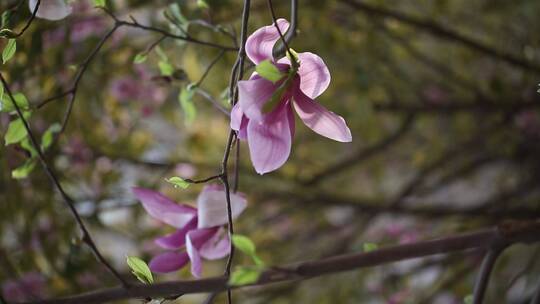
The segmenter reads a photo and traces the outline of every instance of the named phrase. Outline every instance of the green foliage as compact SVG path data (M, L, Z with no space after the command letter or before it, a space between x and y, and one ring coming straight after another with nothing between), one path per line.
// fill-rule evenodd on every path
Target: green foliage
M180 91L179 98L179 102L184 113L185 119L187 124L191 124L195 120L197 113L196 109L193 102L193 98L195 91L197 87L191 84L184 89Z
M126 259L127 259L127 263L132 272L137 278L137 279L146 284L152 284L154 281L152 274L146 262L141 259L137 257L131 256L127 256Z
M197 6L202 9L208 9L209 7L208 3L204 0L197 0Z
M187 189L190 185L190 183L179 177L170 177L172 178L165 179L168 183L172 184L175 188Z
M374 251L378 249L378 245L374 243L363 243L363 251L365 252L369 252Z
M15 107L14 107L13 103L7 94L4 94L4 89L5 88L1 87L0 92L0 112L10 112L15 111ZM29 104L27 99L24 94L20 93L16 93L12 95L14 99L16 104L18 105L21 110L25 110L29 108Z
M106 0L93 0L94 6L99 7L105 7L106 5Z
M473 299L474 301L473 295L470 294L466 296L463 301L464 304L473 304Z
M147 60L147 56L148 57L146 53L140 53L135 55L133 62L136 64L140 64L143 63Z
M4 64L11 59L14 55L16 51L16 39L9 39L2 53L2 59Z
M23 179L27 177L32 171L35 167L37 161L35 158L31 158L26 161L23 165L13 170L11 173L12 178L17 179Z
M283 78L284 75L283 75L275 65L268 60L265 60L261 62L256 66L256 72L262 77L273 82L274 83L278 81Z
M261 267L245 266L241 267L237 267L231 274L228 284L232 286L237 286L251 284L257 282L263 270Z
M9 125L8 124L8 129L4 137L6 147L8 145L17 143L23 140L27 135L27 131L22 120L19 117L18 119L11 121Z
M256 251L256 247L254 243L247 237L242 235L236 234L235 233L232 237L232 241L234 246L239 250L252 258L256 265L260 266L264 266L264 262L257 256Z
M60 132L62 126L58 123L51 125L44 133L42 136L41 145L42 152L49 148L51 144L54 137L54 134Z

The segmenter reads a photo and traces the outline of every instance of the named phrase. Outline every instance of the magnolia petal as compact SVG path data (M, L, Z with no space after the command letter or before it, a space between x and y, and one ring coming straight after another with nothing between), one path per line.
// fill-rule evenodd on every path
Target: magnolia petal
M230 241L226 231L222 228L216 233L214 235L211 239L204 243L200 250L200 254L204 259L211 260L215 260L223 258L230 253Z
M41 0L40 5L36 14L36 17L53 21L60 20L70 15L72 11L72 7L67 4L65 0ZM38 0L29 0L29 8L32 13L35 10Z
M330 73L322 58L317 55L310 52L305 52L301 53L298 53L298 57L300 64L298 71L298 74L300 78L300 88L304 94L313 99L314 99L323 93L329 86L331 79ZM290 64L290 60L286 57L279 59L278 63L283 63Z
M181 229L179 229L175 232L160 238L155 239L155 243L159 246L165 249L176 249L180 248L185 245L186 234L190 231L197 228L197 218L195 217Z
M219 230L216 228L208 228L206 229L196 229L189 232L186 236L186 251L188 255L191 262L191 272L195 277L199 278L202 273L202 264L201 257L199 253L199 250L205 242L209 240Z
M247 38L246 45L246 53L248 57L253 63L257 64L263 61L268 59L273 61L273 56L272 52L275 44L280 38L279 33L274 23L271 25L262 27L257 30L251 35ZM281 18L277 20L277 24L282 34L285 34L289 26L288 21Z
M238 90L239 96L238 103L245 116L251 120L261 121L263 117L263 105L270 100L273 94L277 89L279 85L258 76L253 76L250 80L238 81Z
M152 272L161 273L165 273L175 271L180 269L188 263L189 259L189 255L185 252L166 252L154 257L149 263L149 267Z
M175 202L158 192L152 190L141 188L132 188L135 195L142 203L146 211L154 218L172 226L177 228L181 228L184 226L195 217L197 212L195 208L185 205L176 204Z
M203 189L197 200L198 220L198 228L218 227L228 223L228 218L226 194L223 188L217 188L210 185ZM247 201L243 195L239 193L230 193L231 206L233 219L237 218L239 214L243 212L247 205Z
M247 139L247 124L249 120L244 114L241 109L241 108L238 102L232 109L231 112L231 120L230 125L231 129L237 131L237 135L239 139L243 140Z
M289 121L290 116L288 111L291 111L290 104L286 101L269 114L265 116L264 120L260 122L250 120L248 124L248 143L251 160L257 173L262 174L275 170L282 166L288 158L291 150L292 132L292 127L294 123Z
M352 137L351 132L344 119L340 116L328 110L307 96L299 90L297 90L293 104L298 115L304 123L304 124L315 132L321 135L334 140L342 142L352 142Z

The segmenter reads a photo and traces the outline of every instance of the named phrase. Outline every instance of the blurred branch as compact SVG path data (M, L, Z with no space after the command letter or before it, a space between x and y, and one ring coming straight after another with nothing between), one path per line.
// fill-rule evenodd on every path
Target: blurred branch
M37 141L30 127L14 97L8 84L3 75L0 72L0 79L11 102L19 118L22 122L27 133L31 143L35 150L40 163L45 171L50 180L61 195L64 201L70 210L78 225L82 233L82 240L90 249L94 254L100 263L104 265L122 284L126 289L129 285L101 254L94 242L90 234L75 207L73 199L65 192L53 170L48 164L44 156L40 145Z
M394 132L390 134L390 135L369 147L360 149L350 156L340 160L319 172L314 174L311 178L300 183L306 185L313 185L318 183L327 178L352 168L356 165L385 150L399 140L412 127L414 120L414 115L408 115L404 120L400 127Z
M489 283L489 279L497 259L502 252L506 246L503 244L496 244L487 252L481 265L480 273L478 275L475 285L473 295L473 304L482 304L484 300L486 290Z
M284 43L279 44L275 49L273 53L275 58L279 58L285 53L288 42L289 44L296 35L298 20L298 0L290 0L290 24L288 29L284 36Z
M17 38L23 35L26 30L28 29L35 18L36 16L41 3L41 0L37 0L36 5L30 17L25 25L21 30L19 33L11 34L10 34L8 38L15 39L13 38Z
M525 59L502 50L497 49L463 35L451 29L446 28L434 21L416 18L397 11L393 11L382 7L376 7L359 0L340 0L351 7L367 15L388 18L401 22L430 33L437 37L457 42L467 47L492 57L523 69L540 73L540 65L530 62Z
M386 247L374 251L340 255L322 259L302 262L284 266L272 267L263 273L257 282L248 286L259 286L282 282L286 282L302 280L329 274L382 265L394 262L428 256L482 248L486 249L494 244L501 243L513 244L518 243L532 243L540 241L540 222L530 222L524 223L508 222L493 228L431 240ZM74 296L49 300L39 303L99 303L130 298L161 297L178 294L186 294L208 292L219 292L229 289L226 276L187 281L175 281L145 285L139 284L130 289L115 288L96 291Z

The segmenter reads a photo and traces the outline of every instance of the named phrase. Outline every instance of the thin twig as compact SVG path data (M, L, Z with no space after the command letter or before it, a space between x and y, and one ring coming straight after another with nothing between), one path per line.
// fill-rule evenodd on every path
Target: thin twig
M20 32L10 36L9 38L17 38L23 35L26 30L28 29L35 18L36 16L41 3L41 0L37 0L36 6L35 7L30 17L25 25L21 30Z
M212 61L208 66L203 74L197 83L195 84L197 87L201 85L204 80L216 63L222 58L225 53L225 50L221 50L219 53Z
M15 99L9 86L3 75L0 72L0 79L13 105L19 118L22 122L27 133L31 143L36 150L38 159L50 180L61 195L64 201L67 205L76 221L82 233L82 240L90 249L94 254L100 263L102 264L120 281L124 288L128 288L129 284L121 276L109 263L103 256L97 247L74 205L73 199L66 193L52 169L48 164L44 156L40 146L30 128L30 127Z
M476 280L473 295L473 304L482 304L483 302L491 274L497 259L502 252L506 246L497 244L490 249L485 256L483 261L481 265L480 271Z

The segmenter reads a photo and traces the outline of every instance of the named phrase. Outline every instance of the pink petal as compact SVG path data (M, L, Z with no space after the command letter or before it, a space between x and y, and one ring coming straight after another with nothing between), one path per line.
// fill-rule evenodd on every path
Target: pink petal
M228 255L230 251L230 242L227 233L224 229L220 229L219 232L215 233L213 237L203 244L200 250L200 255L204 258L208 260L215 260L220 259Z
M155 239L155 243L159 246L166 249L176 249L180 248L185 245L186 234L197 227L197 218L195 217L181 229L179 229L175 232L160 238Z
M313 99L314 99L323 93L329 86L331 78L328 68L322 59L318 55L308 52L298 53L298 57L300 62L298 73L300 77L300 88L304 94ZM285 63L290 64L289 58L285 57L279 60L278 63Z
M206 229L198 229L190 231L186 236L186 247L187 253L191 262L191 271L194 276L198 278L202 275L202 264L201 257L199 253L199 249L203 246L203 244L211 238L219 230L216 228L208 228Z
M239 96L238 103L240 106L242 111L247 118L259 121L263 118L263 110L264 104L270 100L273 94L279 86L279 82L275 84L270 81L255 75L250 80L240 81L238 83L238 88Z
M231 120L230 125L231 129L232 129L238 132L238 135L237 133L239 139L243 140L247 139L247 124L249 120L244 114L241 108L239 103L238 103L232 108L231 113Z
M152 272L161 273L165 273L175 271L181 268L186 265L189 260L189 255L185 252L177 253L179 252L166 252L154 257L149 263L149 267Z
M228 222L228 216L225 190L212 187L205 187L197 199L198 221L198 228L206 228L222 226ZM233 220L247 207L247 201L240 193L230 193L231 207Z
M41 0L36 16L39 18L55 21L60 20L68 16L72 11L72 7L67 4L65 0ZM37 0L29 0L29 8L32 13L37 5Z
M292 111L289 102L284 102L272 112L266 115L263 120L259 122L250 119L248 126L248 142L250 153L250 157L257 173L262 174L275 170L283 165L287 160L291 150L292 132L292 127L295 123L289 120L290 114L287 112Z
M280 38L279 34L274 24L262 27L257 30L251 35L248 38L246 42L246 53L248 57L253 63L257 64L267 59L273 61L273 56L272 51L275 44ZM283 35L285 33L289 26L289 22L284 19L278 19L277 23Z
M158 192L152 190L141 188L132 188L135 195L142 203L146 211L153 217L176 228L181 228L184 226L196 216L196 209L186 205L180 205Z
M340 116L332 112L327 110L319 104L307 96L299 90L296 91L293 104L297 113L306 126L307 126L317 133L321 135L340 142L352 142L352 136L350 130L347 126L345 120Z

